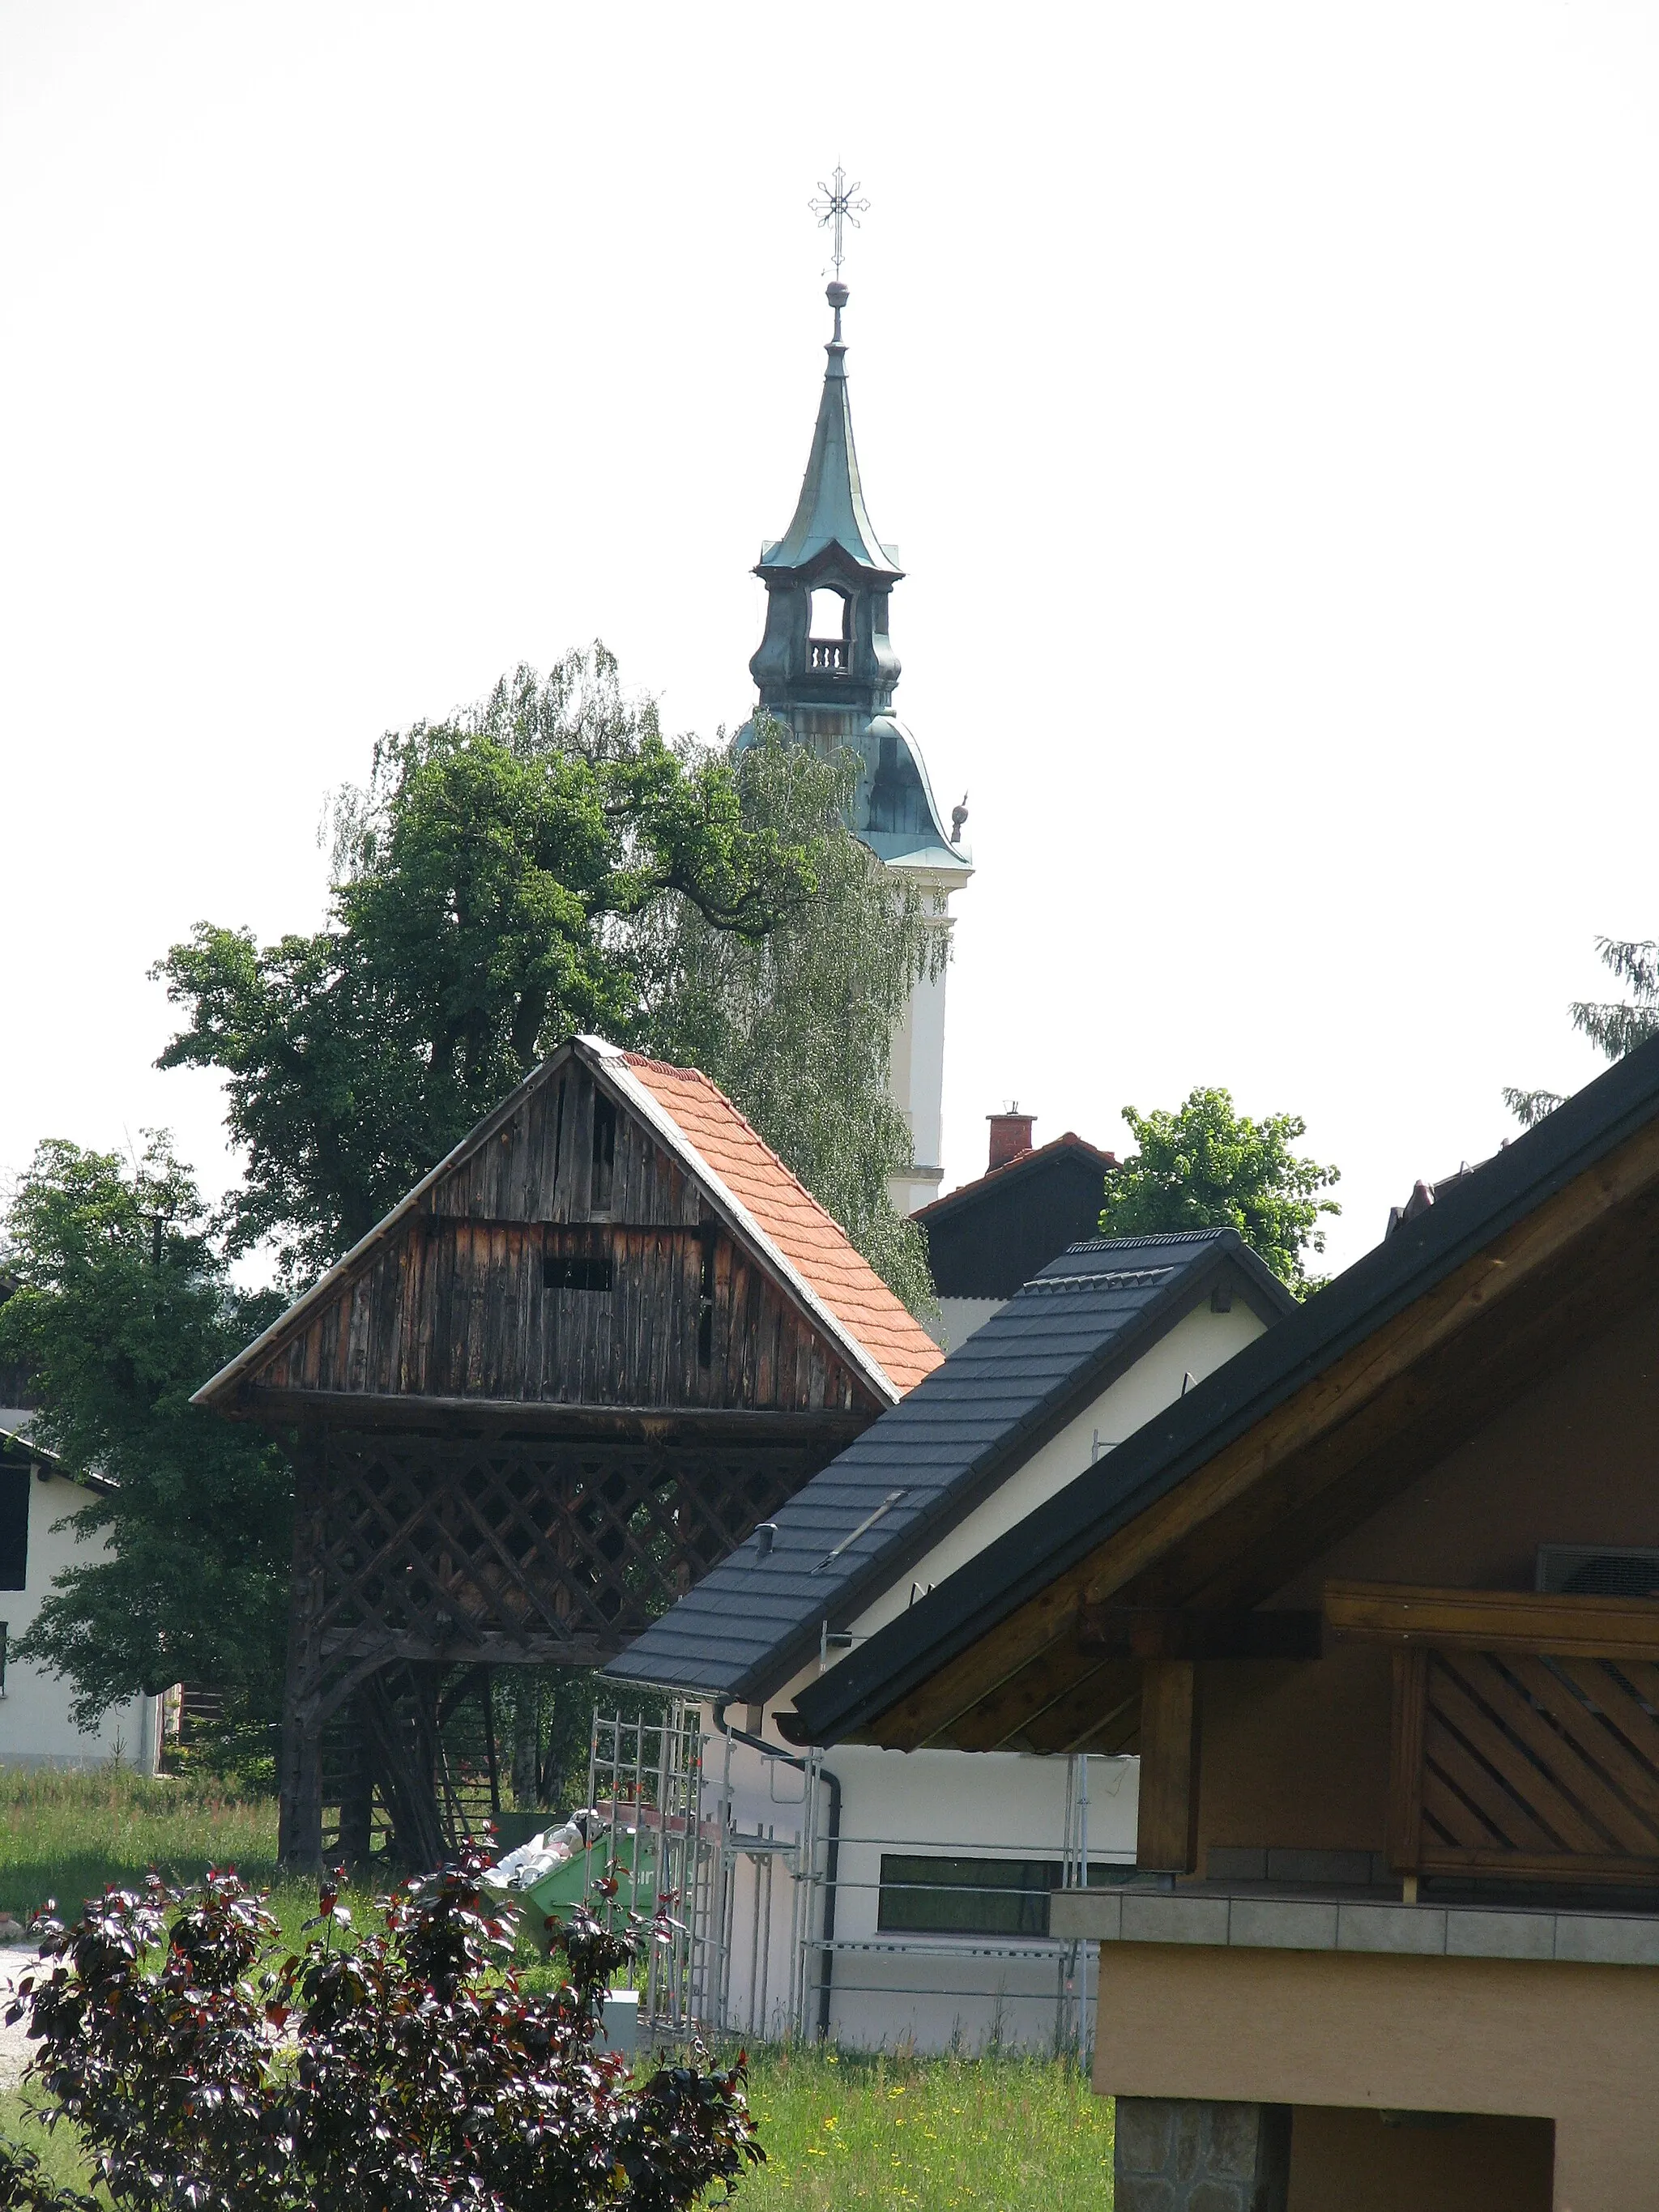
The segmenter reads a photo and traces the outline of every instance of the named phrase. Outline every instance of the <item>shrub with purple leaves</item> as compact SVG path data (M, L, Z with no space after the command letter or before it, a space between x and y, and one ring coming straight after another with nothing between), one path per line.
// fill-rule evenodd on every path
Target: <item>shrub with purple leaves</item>
M744 2058L728 2071L669 2065L640 2080L599 2040L604 1995L615 1972L669 1935L665 1917L614 1933L586 1905L550 1926L568 1977L550 1995L525 1993L512 1966L514 1917L481 1885L487 1859L474 1850L380 1903L385 1927L358 1936L336 1887L326 1886L304 1952L284 1956L275 1921L232 1873L212 1873L199 1891L171 1890L152 1875L143 1895L112 1890L89 1904L74 1928L49 1924L41 1966L21 1980L9 2020L25 2018L38 2048L29 2071L57 2124L73 2124L109 2199L136 2212L678 2212L720 2185L729 2196L745 2166L763 2158L746 2105ZM0 2205L35 2212L94 2212L94 2200L52 2184L26 2148L0 2142Z

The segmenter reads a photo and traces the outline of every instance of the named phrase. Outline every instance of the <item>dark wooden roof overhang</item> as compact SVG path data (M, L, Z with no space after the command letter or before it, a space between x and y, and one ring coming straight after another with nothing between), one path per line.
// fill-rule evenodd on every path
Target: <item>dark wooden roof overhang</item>
M801 1694L798 1732L823 1744L851 1740L902 1748L1134 1749L1146 1661L1111 1652L1089 1626L1091 1607L1176 1609L1231 1619L1271 1601L1298 1571L1659 1286L1659 1042L1633 1054L1195 1389Z

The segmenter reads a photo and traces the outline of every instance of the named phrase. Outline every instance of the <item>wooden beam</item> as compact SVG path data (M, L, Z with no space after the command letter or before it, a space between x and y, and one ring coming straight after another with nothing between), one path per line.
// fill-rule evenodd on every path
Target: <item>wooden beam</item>
M1089 1748L1109 1753L1123 1751L1139 1734L1142 1668L1131 1663L1113 1662L1089 1674L1060 1696L1028 1725L1024 1738L1032 1750L1066 1754Z
M1393 1870L1406 1875L1418 1871L1420 1846L1427 1652L1396 1650L1393 1656L1393 1695L1390 1742L1390 1771L1385 1842L1389 1864Z
M1141 1869L1188 1874L1196 1869L1200 1756L1200 1723L1197 1669L1190 1661L1154 1661L1145 1668L1141 1700L1141 1755L1136 1865Z
M1050 1710L1060 1703L1074 1708L1080 1698L1085 1710L1097 1698L1094 1711L1102 1713L1139 1694L1139 1668L1113 1659L1083 1656L1073 1641L1051 1650L1038 1662L957 1719L952 1727L951 1743L958 1749L986 1751L1031 1744Z
M1342 1638L1411 1648L1455 1650L1531 1655L1544 1652L1591 1659L1659 1659L1659 1604L1651 1599L1579 1595L1523 1593L1332 1581L1325 1586L1324 1614L1329 1632Z
M1316 1659L1322 1656L1322 1618L1319 1612L1301 1610L1207 1612L1190 1608L1142 1607L1089 1602L1080 1610L1078 1641L1080 1651L1105 1657L1146 1660Z
M1080 1602L1109 1599L1164 1560L1178 1543L1218 1517L1296 1456L1336 1441L1335 1462L1309 1486L1316 1492L1385 1446L1390 1425L1419 1409L1411 1387L1413 1367L1517 1292L1534 1274L1619 1209L1650 1194L1659 1179L1659 1120L1652 1121L1319 1373L978 1640L897 1700L860 1735L871 1741L902 1748L951 1741L952 1723L1075 1628ZM1393 1382L1402 1386L1379 1421L1349 1431Z
M303 1389L250 1384L243 1386L230 1413L270 1424L322 1425L342 1430L424 1427L440 1422L452 1433L459 1421L476 1421L482 1429L585 1437L613 1437L624 1441L829 1444L839 1449L868 1428L877 1413L821 1410L798 1412L696 1407L601 1407L556 1401L408 1395Z

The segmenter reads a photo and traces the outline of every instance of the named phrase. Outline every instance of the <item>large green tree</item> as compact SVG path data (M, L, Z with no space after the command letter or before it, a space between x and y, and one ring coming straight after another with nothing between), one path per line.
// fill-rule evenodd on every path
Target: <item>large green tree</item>
M1615 1061L1659 1032L1659 944L1652 940L1621 940L1599 936L1595 942L1599 958L1632 995L1617 1001L1573 1002L1568 1009L1573 1027L1590 1040L1609 1061ZM1504 1101L1527 1127L1533 1126L1565 1101L1562 1095L1546 1090L1504 1086Z
M86 1510L80 1525L106 1533L110 1553L71 1566L46 1599L19 1651L64 1674L74 1682L73 1711L82 1725L140 1688L154 1693L182 1679L211 1682L250 1723L274 1718L280 1689L290 1538L290 1477L281 1450L253 1430L191 1407L191 1393L274 1316L277 1300L235 1290L193 1179L155 1134L136 1163L56 1140L41 1143L14 1194L3 1222L4 1268L18 1286L0 1307L0 1357L27 1375L38 1408L33 1431L76 1474L94 1470L115 1485Z
M664 738L653 707L628 699L609 654L570 654L544 682L522 668L471 712L381 739L367 787L343 790L334 805L334 890L326 927L262 948L248 931L203 923L157 969L185 1019L161 1064L211 1066L225 1076L228 1122L247 1170L234 1204L236 1246L274 1237L295 1273L319 1269L349 1246L560 1039L582 1030L706 1066L902 1291L920 1300L928 1287L917 1243L885 1203L885 1176L905 1163L906 1138L884 1093L891 1024L931 945L920 914L845 829L842 770L770 737L746 752Z
M1121 1109L1139 1150L1107 1176L1100 1234L1122 1237L1231 1225L1297 1296L1305 1296L1321 1283L1305 1270L1304 1255L1325 1249L1321 1217L1340 1213L1337 1200L1319 1195L1340 1178L1336 1167L1321 1165L1291 1149L1306 1131L1301 1118L1282 1113L1255 1121L1236 1112L1230 1091L1218 1086L1199 1086L1176 1110L1156 1109L1145 1116L1131 1105Z
M728 1093L913 1310L927 1310L934 1298L924 1238L889 1202L888 1181L911 1166L912 1135L887 1091L890 1041L916 976L945 958L945 940L914 890L902 888L844 826L857 769L849 754L825 760L772 732L731 759L744 821L811 854L815 887L763 937L714 927L691 901L665 902L641 966L646 977L640 1031L656 1054L702 1068Z

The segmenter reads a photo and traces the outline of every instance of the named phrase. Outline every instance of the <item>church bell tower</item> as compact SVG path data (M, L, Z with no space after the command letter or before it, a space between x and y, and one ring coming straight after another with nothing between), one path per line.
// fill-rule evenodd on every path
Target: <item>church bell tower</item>
M827 756L846 748L861 763L849 826L888 868L916 887L933 927L950 932L949 898L974 872L961 833L966 810L957 809L946 832L916 739L891 711L901 665L890 636L890 598L903 574L896 547L878 541L866 507L853 436L842 321L850 294L839 277L839 236L836 278L826 289L834 329L808 463L793 518L783 538L765 544L756 569L768 592L765 634L750 664L763 713L782 723L797 740ZM890 1079L892 1096L910 1128L914 1149L912 1171L889 1186L896 1208L908 1214L938 1195L941 1179L945 971L918 980L893 1044ZM739 733L738 744L754 740L752 722Z

